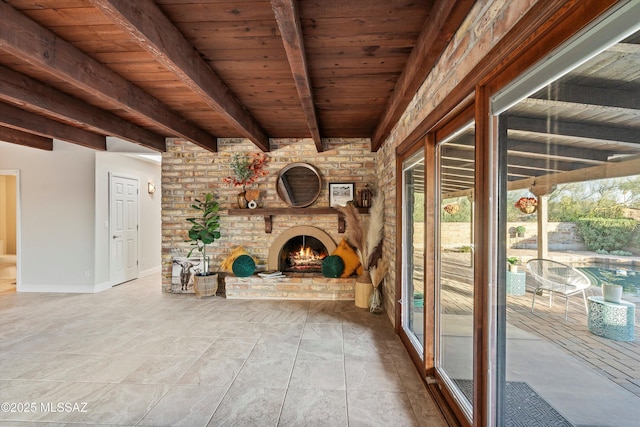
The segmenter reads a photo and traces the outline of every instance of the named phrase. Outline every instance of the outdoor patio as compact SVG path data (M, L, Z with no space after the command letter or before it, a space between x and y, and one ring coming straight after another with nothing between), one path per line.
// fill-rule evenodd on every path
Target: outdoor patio
M506 377L508 382L519 381L525 382L573 425L600 425L621 426L634 425L640 415L640 329L635 327L635 340L630 342L616 341L593 335L587 328L587 317L581 295L570 296L568 320L564 316L564 298L557 298L549 308L547 294L536 300L535 312L531 312L532 294L535 284L527 273L526 292L523 296L507 295ZM448 370L455 378L465 378L468 367L472 366L470 354L461 356L462 350L471 348L472 289L460 279L471 273L459 263L445 262L444 280L442 292L443 310L443 333L451 347L444 351L456 356L456 360L449 365ZM567 263L582 262L596 253L552 253L548 257ZM535 258L535 251L509 251L509 255L522 259ZM601 295L600 288L593 286L587 290L587 296ZM640 298L625 295L623 299L639 304ZM630 262L640 263L640 258L624 257ZM635 322L639 323L638 309Z

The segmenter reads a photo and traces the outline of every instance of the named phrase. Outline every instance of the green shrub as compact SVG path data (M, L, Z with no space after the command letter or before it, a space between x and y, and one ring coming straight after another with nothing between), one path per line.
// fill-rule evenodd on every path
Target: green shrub
M611 255L622 256L629 256L633 255L632 253L627 251L621 250L615 250L610 252Z
M576 221L580 235L582 236L588 249L594 251L603 250L610 251L627 249L634 238L634 232L638 225L636 220L628 218L621 219L605 218L582 218Z

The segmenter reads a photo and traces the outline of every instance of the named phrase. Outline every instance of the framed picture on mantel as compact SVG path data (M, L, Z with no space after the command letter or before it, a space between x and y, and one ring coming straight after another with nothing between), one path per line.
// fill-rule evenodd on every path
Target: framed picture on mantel
M346 206L346 204L354 199L354 183L329 183L329 203L331 207L340 206Z

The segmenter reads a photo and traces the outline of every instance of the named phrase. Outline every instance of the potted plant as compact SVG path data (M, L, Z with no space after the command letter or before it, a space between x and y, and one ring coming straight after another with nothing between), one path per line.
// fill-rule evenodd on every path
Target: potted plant
M267 156L261 152L251 154L243 153L235 153L232 158L230 164L234 176L229 176L223 179L223 182L242 187L242 191L237 195L238 208L246 208L249 201L246 197L246 185L254 183L259 178L268 175L266 168L268 160Z
M518 257L508 257L506 260L508 264L508 270L513 273L517 273L518 269L518 265L519 261Z
M526 227L525 227L521 225L516 227L516 230L518 237L524 237L524 233L526 232Z
M601 287L603 295L603 299L608 302L620 303L622 297L623 291L623 286L619 285L613 282L620 280L615 274L611 272L607 272L603 271L601 273L603 277L608 281L602 282Z
M197 217L186 218L191 225L188 235L192 248L187 255L190 257L193 251L197 249L202 254L202 271L197 272L194 276L194 291L198 297L212 295L216 294L218 286L218 279L217 274L209 272L209 260L206 254L206 246L211 243L220 238L219 205L214 199L213 193L206 193L204 200L195 199L195 203L190 206L201 214Z
M536 198L532 197L522 197L513 205L523 213L528 214L534 213L537 209L538 202Z

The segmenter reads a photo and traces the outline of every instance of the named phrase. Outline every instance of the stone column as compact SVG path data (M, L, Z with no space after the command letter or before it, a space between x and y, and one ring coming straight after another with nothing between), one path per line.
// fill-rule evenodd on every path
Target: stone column
M530 187L529 191L534 194L537 198L537 257L543 259L548 259L548 234L547 230L548 216L548 199L550 194L556 189L556 185L546 185L542 186L538 185L534 182Z

